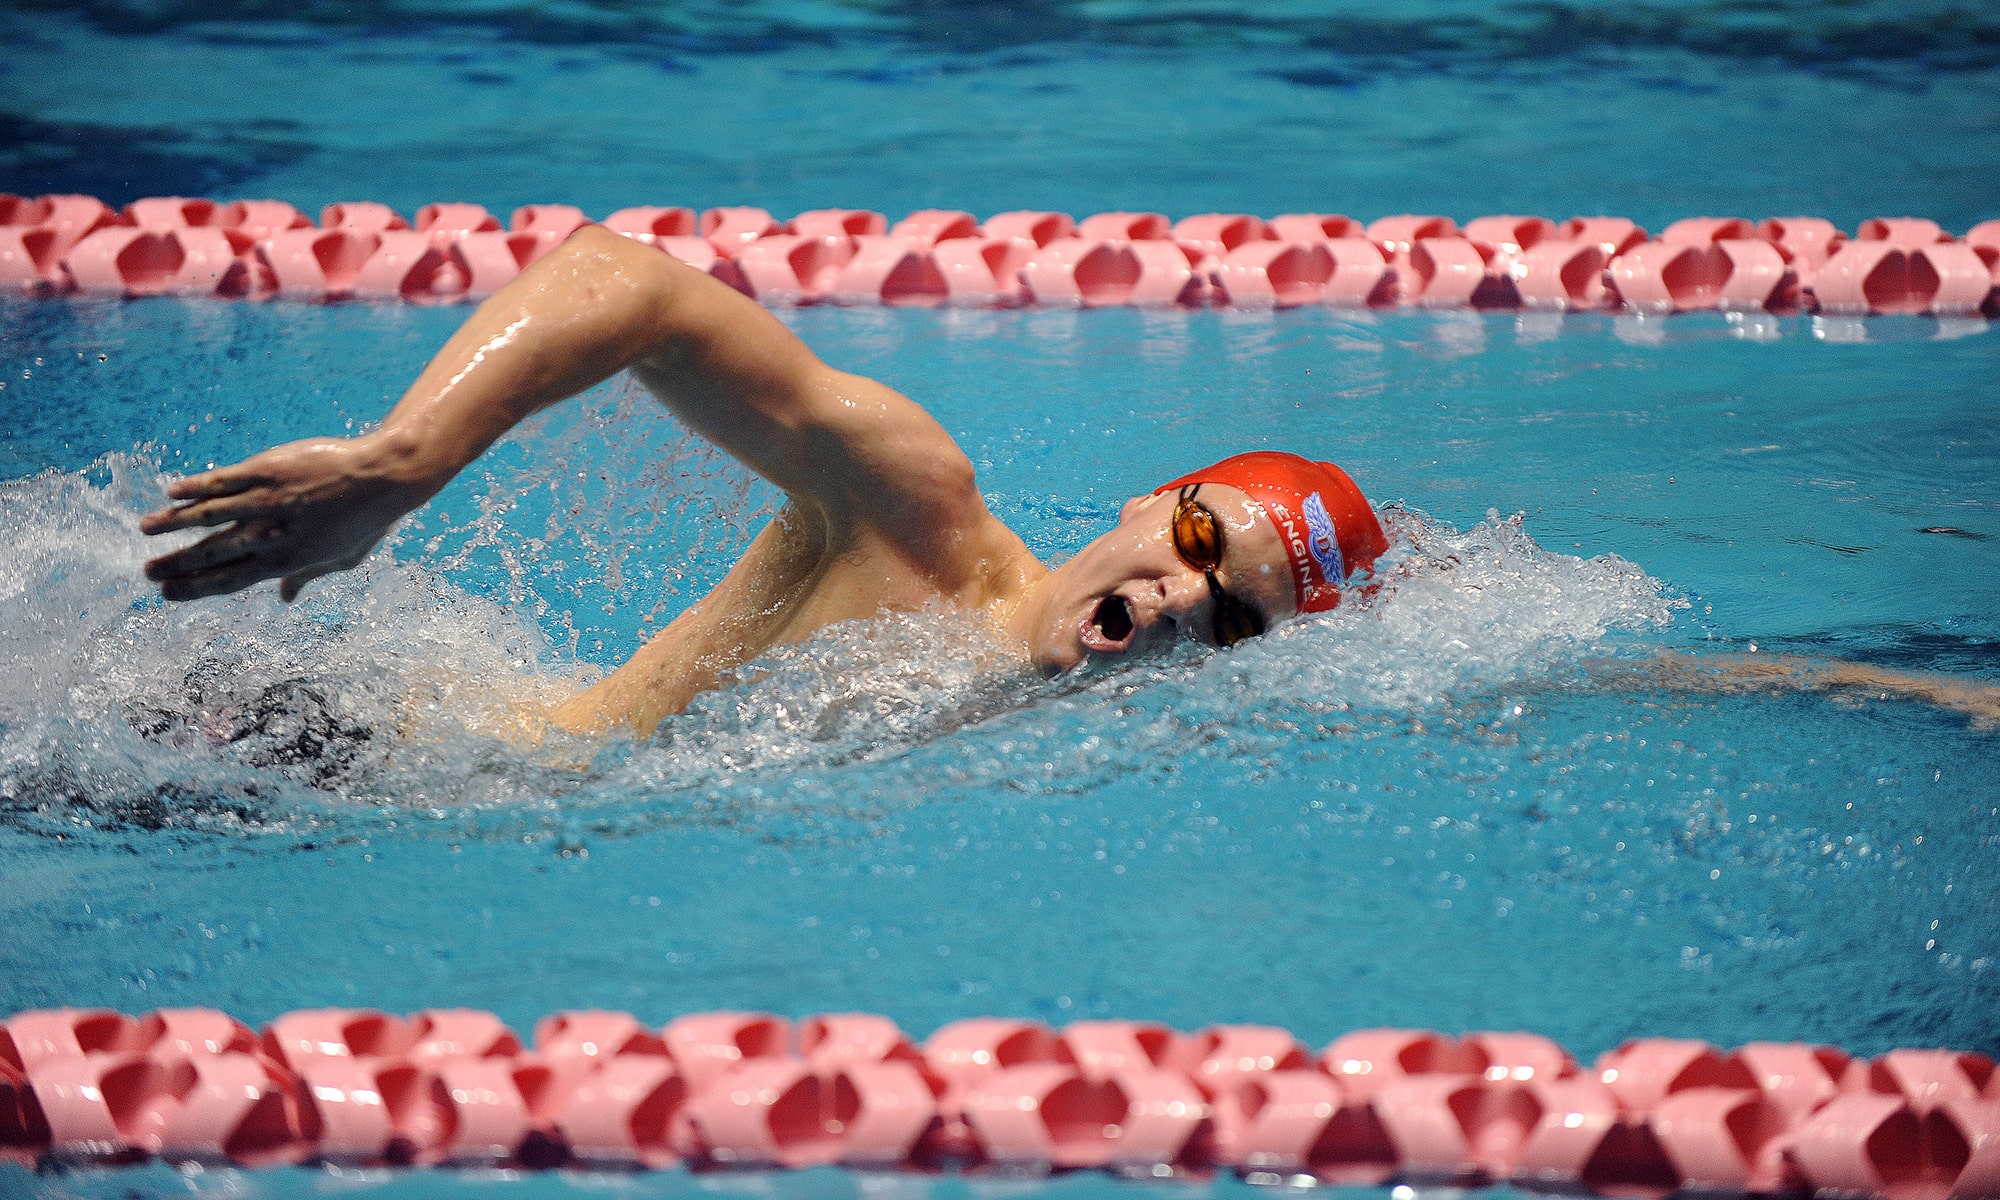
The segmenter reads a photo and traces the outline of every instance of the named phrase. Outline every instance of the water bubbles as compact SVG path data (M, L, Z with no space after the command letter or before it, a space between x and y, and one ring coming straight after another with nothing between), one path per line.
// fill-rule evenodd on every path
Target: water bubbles
M565 738L538 718L595 674L572 658L580 641L618 660L674 612L660 593L719 576L746 542L767 502L735 468L716 469L716 452L665 426L631 439L679 466L644 486L610 483L659 465L578 473L577 463L606 452L603 408L574 426L544 427L524 465L467 484L475 517L434 526L284 607L266 589L188 605L162 605L138 568L160 548L137 533L137 516L162 502L164 481L148 460L114 454L84 473L50 473L0 486L0 510L24 544L0 573L0 791L43 797L40 818L0 804L17 818L255 831L354 818L392 801L416 829L467 819L535 837L557 807L587 822L550 831L558 854L581 858L596 831L686 820L813 836L914 804L972 796L1071 796L1204 763L1257 780L1368 730L1440 718L1453 729L1458 706L1524 681L1559 677L1669 621L1679 602L1630 563L1549 553L1514 519L1496 515L1463 532L1397 508L1384 514L1398 544L1375 580L1336 610L1218 654L1189 643L1156 658L1042 680L975 615L942 608L840 624L746 663L643 741ZM1513 702L1480 718L1477 736L1505 740L1527 710ZM593 488L581 522L556 521L574 487ZM584 625L577 599L613 610L608 624Z

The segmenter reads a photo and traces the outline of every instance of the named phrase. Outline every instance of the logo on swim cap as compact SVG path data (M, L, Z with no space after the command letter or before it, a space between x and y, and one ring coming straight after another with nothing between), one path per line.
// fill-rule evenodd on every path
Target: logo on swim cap
M1319 492L1315 491L1306 497L1301 506L1311 534L1309 550L1327 580L1337 584L1345 579L1346 574L1333 520Z
M1338 606L1349 571L1364 572L1389 548L1387 539L1369 503L1353 480L1335 465L1280 451L1251 451L1233 456L1160 486L1155 495L1191 484L1210 482L1240 489L1260 506L1279 534L1301 614L1324 612Z

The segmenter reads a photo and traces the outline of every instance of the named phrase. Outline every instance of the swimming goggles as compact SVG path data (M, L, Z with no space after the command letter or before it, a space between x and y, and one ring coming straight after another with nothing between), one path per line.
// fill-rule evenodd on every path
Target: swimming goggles
M1194 483L1180 488L1171 521L1171 536L1176 553L1188 566L1204 573L1213 600L1212 627L1215 643L1224 647L1264 633L1266 626L1263 617L1245 602L1228 594L1219 583L1217 575L1224 553L1222 523L1211 509L1194 498L1202 484Z

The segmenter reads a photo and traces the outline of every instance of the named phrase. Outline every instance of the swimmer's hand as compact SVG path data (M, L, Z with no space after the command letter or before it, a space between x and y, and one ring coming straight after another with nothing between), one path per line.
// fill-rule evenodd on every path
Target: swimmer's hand
M227 526L191 545L148 561L143 569L169 600L188 600L238 591L268 579L280 579L280 597L290 603L310 579L359 565L399 519L429 499L441 484L414 466L414 457L392 436L378 433L352 439L322 438L295 442L267 450L242 462L175 481L166 490L174 504L142 517L141 530L151 536L194 527Z

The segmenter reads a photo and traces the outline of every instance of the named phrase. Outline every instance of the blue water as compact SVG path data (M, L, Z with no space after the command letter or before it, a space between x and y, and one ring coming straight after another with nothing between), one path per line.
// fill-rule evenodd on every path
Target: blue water
M612 666L723 571L773 496L617 384L525 428L425 510L382 557L288 612L266 593L166 609L139 583L137 521L167 475L379 418L464 310L25 300L0 305L0 530L0 1007L216 1005L251 1021L320 1004L489 1007L522 1029L555 1008L883 1010L917 1034L971 1014L1282 1023L1316 1044L1363 1024L1539 1030L1587 1058L1634 1034L1829 1041L1865 1054L1908 1043L2000 1051L1999 737L1949 709L1857 696L1679 691L1645 675L1661 650L1834 656L2000 684L2000 433L1991 406L2000 342L1979 324L1294 312L1273 315L799 310L786 317L829 362L884 378L929 406L973 456L992 508L1054 560L1109 526L1123 497L1228 450L1280 444L1335 456L1387 507L1401 569L1383 598L1244 646L1051 685L992 670L992 646L945 612L832 631L670 723L652 740L523 753L482 731L492 704ZM280 196L309 209L333 200L660 203L1002 208L1624 213L1654 227L1692 212L1930 215L1957 229L1995 213L2000 27L1964 8L1457 6L1166 11L1058 4L679 9L402 6L366 25L336 7L16 6L0 16L0 189ZM0 1170L0 1191L315 1194L350 1186L309 1173L38 1179ZM487 1186L397 1176L365 1194L446 1195ZM825 1172L766 1187L812 1196L861 1186Z

